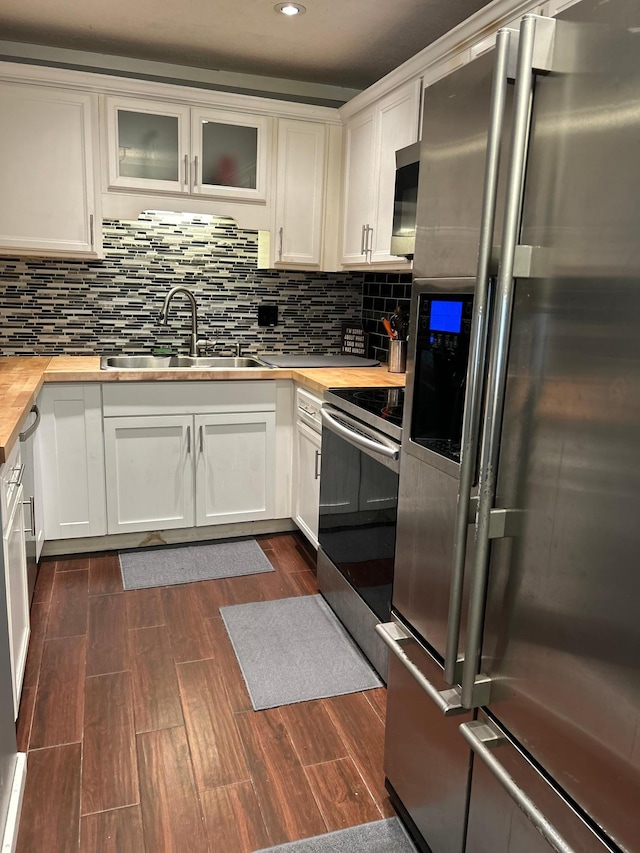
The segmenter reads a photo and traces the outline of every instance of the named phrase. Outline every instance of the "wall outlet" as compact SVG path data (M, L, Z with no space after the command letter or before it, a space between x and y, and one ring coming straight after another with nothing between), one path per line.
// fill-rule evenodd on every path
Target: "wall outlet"
M278 305L258 305L258 326L267 327L275 327L278 323Z

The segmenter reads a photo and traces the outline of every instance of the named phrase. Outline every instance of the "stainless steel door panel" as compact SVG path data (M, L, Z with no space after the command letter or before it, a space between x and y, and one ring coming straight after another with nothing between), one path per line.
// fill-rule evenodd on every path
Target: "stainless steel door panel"
M458 478L425 463L410 454L402 457L398 502L398 511L393 599L393 606L402 616L441 657L445 654L454 533L458 487ZM466 593L465 592L460 648L464 646L465 635ZM469 537L467 549L467 565L470 561L473 547L473 537Z
M469 821L465 853L550 853L554 850L570 850L574 853L606 853L612 849L597 836L566 800L562 798L520 751L504 735L497 745L491 748L491 753L522 791L542 812L555 831L566 843L568 847L552 846L527 817L478 755L474 757L469 812ZM487 723L487 717L480 713L478 721ZM493 724L497 732L501 730Z
M470 762L470 752L458 729L459 724L472 718L471 714L446 718L394 655L389 655L389 667L384 769L387 777L433 853L462 853L467 804ZM403 647L406 653L438 690L446 690L442 668L422 647L415 643Z
M555 30L553 66L561 70L537 78L528 165L521 242L545 250L540 262L558 275L593 275L599 271L604 275L638 276L640 266L638 182L640 115L638 108L640 73L637 62L640 51L640 5L634 0L584 0L564 13Z
M633 282L563 280L517 284L499 478L498 505L524 510L520 536L494 544L481 669L493 678L492 709L512 733L574 799L625 849L637 849L640 833L640 694L638 601L640 590L637 562L640 501L639 427L640 421L640 340L634 319L640 316L640 288Z
M462 67L428 88L425 93L417 214L416 244L414 259L414 274L420 277L475 276L478 256L485 164L494 60L494 50ZM509 85L505 110L504 151L511 124L512 93ZM495 234L500 235L502 223L503 179L499 186Z
M522 242L541 246L544 276L516 283L496 506L517 508L523 512L521 535L493 545L481 669L493 679L491 708L508 729L569 795L625 850L640 849L640 717L638 527L640 512L640 283L640 146L640 67L637 62L640 34L627 29L640 26L640 6L623 2L589 2L569 10L573 18L600 20L608 13L611 28L560 22L556 30L556 56L577 70L567 73L552 72L536 82ZM611 51L606 60L586 49L599 31ZM624 20L624 29L615 30L615 15Z

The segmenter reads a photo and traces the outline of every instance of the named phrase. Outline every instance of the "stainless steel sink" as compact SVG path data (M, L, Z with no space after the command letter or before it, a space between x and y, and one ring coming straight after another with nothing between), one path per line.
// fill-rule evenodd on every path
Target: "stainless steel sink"
M117 356L102 356L99 368L103 370L176 370L192 369L219 370L256 368L263 369L271 369L258 358L225 356L212 357L170 356L139 356L119 355Z

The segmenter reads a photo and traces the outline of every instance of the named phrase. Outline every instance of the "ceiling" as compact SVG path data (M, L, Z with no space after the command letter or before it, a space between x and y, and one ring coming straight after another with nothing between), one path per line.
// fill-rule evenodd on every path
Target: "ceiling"
M332 85L353 89L364 89L486 4L488 0L303 0L308 12L292 19L275 13L272 0L91 0L4 0L0 5L0 35L6 41L49 46L201 68Z

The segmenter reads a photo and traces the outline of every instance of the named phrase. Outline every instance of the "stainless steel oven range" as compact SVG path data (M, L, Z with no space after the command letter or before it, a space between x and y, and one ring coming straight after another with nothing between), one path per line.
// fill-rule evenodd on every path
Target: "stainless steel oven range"
M386 683L388 656L387 648L376 633L374 625L389 618L393 579L399 466L404 388L336 388L325 393L322 411L322 460L320 489L318 583L320 591L381 677Z

